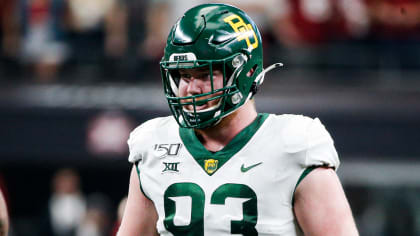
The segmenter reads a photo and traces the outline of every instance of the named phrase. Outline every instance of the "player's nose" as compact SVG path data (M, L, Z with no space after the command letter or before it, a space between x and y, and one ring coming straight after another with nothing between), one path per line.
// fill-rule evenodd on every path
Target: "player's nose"
M187 90L188 94L193 95L201 94L203 92L202 89L202 81L193 77L192 76L188 84Z

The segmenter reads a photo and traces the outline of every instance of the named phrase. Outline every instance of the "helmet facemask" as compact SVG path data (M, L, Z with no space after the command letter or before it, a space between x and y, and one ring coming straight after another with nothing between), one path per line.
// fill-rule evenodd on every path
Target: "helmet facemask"
M222 118L231 113L245 102L235 80L242 69L243 62L238 62L238 54L222 60L198 60L169 62L165 61L161 62L161 71L166 97L170 108L177 121L181 127L192 128L205 128L217 124ZM211 87L210 91L200 94L181 97L179 93L180 74L179 69L196 69L198 68L208 68ZM223 77L223 85L220 89L215 86L215 81L214 70L220 70ZM214 103L216 99L217 103L204 109L197 108L205 104ZM237 68L232 67L233 63ZM240 57L244 57L242 54Z

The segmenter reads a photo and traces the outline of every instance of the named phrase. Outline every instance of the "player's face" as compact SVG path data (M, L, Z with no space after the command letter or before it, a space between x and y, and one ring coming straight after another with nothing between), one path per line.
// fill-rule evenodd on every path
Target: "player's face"
M212 91L211 80L210 73L208 68L197 68L193 69L180 69L179 97L183 97L197 95L207 93ZM223 87L223 71L215 69L213 71L213 90L220 89ZM218 104L220 99L216 99L199 106L196 106L196 110L198 111L210 108ZM222 93L223 92L221 92L214 94L197 98L196 101L207 99L213 97ZM192 111L194 110L193 105L186 105L185 109ZM183 100L182 102L190 102L191 98L187 100Z

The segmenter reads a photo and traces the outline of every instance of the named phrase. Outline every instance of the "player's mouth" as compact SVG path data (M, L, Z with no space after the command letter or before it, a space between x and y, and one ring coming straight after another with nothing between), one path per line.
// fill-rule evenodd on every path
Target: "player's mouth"
M207 103L206 103L202 105L195 105L195 111L197 111L203 110L209 107ZM187 105L186 104L185 109L191 112L193 112L194 110L194 105Z
M210 95L209 96L205 96L197 98L196 98L194 103L193 104L193 99L185 99L180 101L183 103L192 103L188 105L184 105L184 109L190 112L194 112L194 108L195 106L195 111L201 111L209 109L217 105L220 100L220 98L213 100L208 100L214 96Z

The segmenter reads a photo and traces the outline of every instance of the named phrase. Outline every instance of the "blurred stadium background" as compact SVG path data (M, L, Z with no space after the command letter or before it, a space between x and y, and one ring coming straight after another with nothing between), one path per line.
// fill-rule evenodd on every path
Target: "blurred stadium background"
M130 131L141 122L156 116L170 115L162 90L158 65L169 28L187 8L206 1L150 0L0 0L0 185L6 195L12 222L12 236L38 235L113 235L118 224L118 206L127 193L130 166L128 162L126 140ZM349 199L361 235L385 236L402 235L420 235L420 4L417 0L244 0L240 1L218 1L234 4L248 12L260 27L264 39L265 66L278 61L285 63L285 68L268 74L256 101L260 112L293 113L321 118L333 137L343 163L338 171Z

